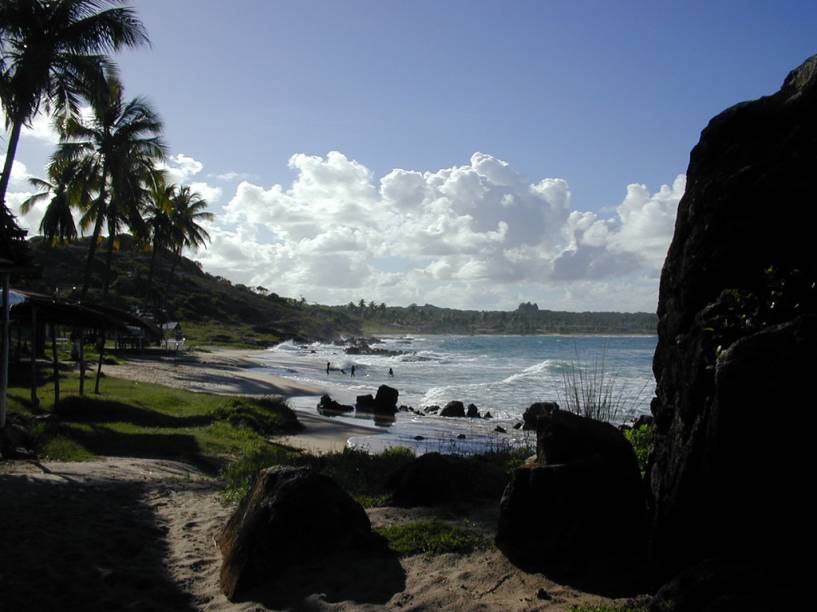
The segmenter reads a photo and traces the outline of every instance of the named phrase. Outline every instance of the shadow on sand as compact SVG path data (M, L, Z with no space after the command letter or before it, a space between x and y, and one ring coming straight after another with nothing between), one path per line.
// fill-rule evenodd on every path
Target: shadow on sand
M351 602L358 605L384 605L397 593L402 592L406 585L406 574L400 563L397 554L387 548L383 539L381 544L373 551L346 552L327 556L310 564L291 566L264 585L249 590L241 597L241 601L254 601L273 609L320 609L324 603Z
M179 589L165 572L164 563L167 556L166 528L158 524L152 510L141 500L145 485L133 483L88 484L54 478L46 480L34 479L23 476L0 476L0 525L4 526L0 544L2 602L0 608L10 610L90 610L121 609L192 610L190 597Z

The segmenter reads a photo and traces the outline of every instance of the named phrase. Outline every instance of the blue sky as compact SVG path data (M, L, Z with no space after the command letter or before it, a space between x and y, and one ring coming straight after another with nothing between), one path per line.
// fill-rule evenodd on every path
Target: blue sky
M128 95L147 95L165 121L165 136L173 155L181 154L179 179L198 183L221 217L212 248L200 256L206 268L229 277L316 301L343 302L359 297L396 303L425 302L464 307L512 307L524 297L567 309L654 310L661 249L668 245L674 208L684 188L675 179L686 171L689 152L709 119L729 105L776 91L788 71L816 52L817 6L815 2L670 2L508 1L314 2L142 0L135 5L149 32L153 48L125 52L117 58ZM396 168L429 175L413 212L405 192L386 199L382 180ZM18 158L30 173L38 174L51 145L24 138ZM490 177L471 157L478 151L506 164L514 180ZM515 238L527 215L537 225L559 226L548 241ZM401 226L417 245L431 234L454 236L444 244L427 244L425 252L395 244ZM546 178L563 180L537 202L521 202ZM473 176L444 187L440 171L467 167ZM463 186L472 178L481 185L480 206L468 204L474 195ZM391 239L386 245L364 235L371 224ZM634 218L640 229L627 228L627 209L654 212ZM338 245L330 237L348 220L341 233L355 244ZM283 279L297 261L318 258L309 266ZM238 251L253 242L252 259ZM469 246L457 251L458 231ZM630 184L647 188L632 195ZM330 163L329 151L342 153Z

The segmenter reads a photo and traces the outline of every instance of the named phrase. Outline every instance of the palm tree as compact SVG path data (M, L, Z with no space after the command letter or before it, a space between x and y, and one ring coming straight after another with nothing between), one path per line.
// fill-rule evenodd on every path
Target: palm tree
M120 228L125 225L138 231L143 223L141 213L147 198L146 184L153 175L157 163L164 157L165 148L159 136L162 125L157 115L144 99L138 97L125 103L121 84L114 75L108 74L102 83L86 94L91 104L91 117L86 122L73 116L61 125L61 141L53 158L55 163L80 163L85 177L94 176L97 187L96 196L86 209L80 223L83 229L93 226L81 296L85 297L89 286L93 262L103 226L107 221L108 237L108 251L102 292L107 295L111 254Z
M151 253L146 299L150 297L152 290L152 282L154 274L156 257L158 253L169 245L172 234L172 227L171 214L173 206L172 199L177 189L175 185L167 185L165 173L158 171L152 178L149 189L149 202L147 210L147 225L150 231Z
M21 130L43 107L47 110L54 109L64 116L76 115L78 109L80 92L111 66L104 54L149 42L145 29L131 8L118 6L122 0L3 0L0 4L0 101L6 113L6 128L11 127L4 166L0 180L0 211L3 217L10 216L5 206L5 198Z
M22 214L27 214L33 206L52 195L38 229L48 243L52 244L58 240L60 244L74 240L77 236L77 229L72 212L73 208L83 208L87 203L90 192L86 183L81 176L81 168L79 164L73 163L66 164L51 164L49 168L49 175L50 181L36 178L29 178L30 184L41 191L22 202L20 209Z
M182 249L187 248L194 250L204 246L211 239L208 233L199 223L203 221L209 221L213 219L213 214L205 211L208 205L198 192L192 192L189 186L182 186L177 188L171 199L172 206L170 218L171 222L171 242L175 251L175 257L171 271L171 278L175 272L175 268L181 259Z

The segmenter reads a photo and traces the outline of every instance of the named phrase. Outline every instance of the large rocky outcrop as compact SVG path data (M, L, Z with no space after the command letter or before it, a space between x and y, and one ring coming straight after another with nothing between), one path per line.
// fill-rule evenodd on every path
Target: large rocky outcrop
M560 410L555 402L533 404L524 415L525 427L537 431L537 459L516 470L502 497L496 542L511 559L535 566L552 566L577 561L583 562L598 555L633 558L643 557L645 553L645 495L634 451L621 432L614 426Z
M649 473L652 514L650 552L652 560L667 574L709 557L728 557L786 564L797 541L813 539L814 502L808 500L806 488L811 479L810 429L802 424L814 404L812 379L817 370L817 303L817 258L813 244L817 217L813 180L817 163L817 55L788 75L779 93L727 109L709 123L691 154L685 194L679 205L674 237L662 272L658 312L659 340L654 360L658 396L651 403L656 425L654 459Z
M261 471L251 493L239 506L217 540L224 558L219 578L222 589L231 601L241 598L252 588L272 583L287 569L306 563L315 563L342 551L375 549L377 545L365 510L331 479L306 468L272 467Z

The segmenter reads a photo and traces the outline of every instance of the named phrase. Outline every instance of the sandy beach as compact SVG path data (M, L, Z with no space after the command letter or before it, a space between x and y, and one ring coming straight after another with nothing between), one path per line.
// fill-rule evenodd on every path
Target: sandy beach
M274 395L284 397L319 395L324 392L320 387L312 386L256 369L265 364L257 358L264 351L213 348L204 350L193 350L171 355L138 355L128 356L128 361L120 365L104 365L103 372L113 377L180 388L191 391L228 395L263 396ZM342 450L350 437L375 435L383 431L376 428L350 424L299 411L298 418L304 425L304 431L296 435L278 438L281 443L311 452L328 452Z
M555 581L542 574L518 569L492 543L498 516L497 504L461 504L432 508L373 508L366 510L373 528L431 518L470 528L483 535L488 545L468 554L394 556L386 566L338 561L329 571L293 569L294 576L281 578L284 584L297 584L297 588L272 587L269 595L259 600L230 603L218 587L221 555L214 541L235 508L222 499L223 483L188 464L166 460L109 457L87 462L0 461L0 523L5 530L0 542L0 587L3 593L0 610L83 610L96 609L245 611L274 609L345 610L407 609L486 610L568 610L579 604L597 604L611 600ZM321 390L256 370L255 351L217 350L132 358L126 364L105 366L104 371L110 376L210 393L286 396L319 394ZM314 452L341 450L352 435L371 435L375 430L302 413L297 415L307 428L302 434L281 438L282 442Z

